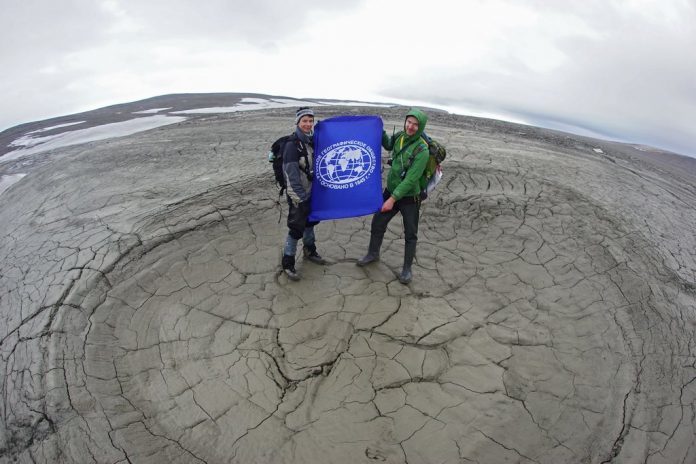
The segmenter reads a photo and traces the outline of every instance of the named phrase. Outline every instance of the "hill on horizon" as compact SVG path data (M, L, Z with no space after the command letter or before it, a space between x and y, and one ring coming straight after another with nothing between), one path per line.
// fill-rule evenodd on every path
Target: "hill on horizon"
M231 93L193 93L160 95L140 100L115 104L87 111L19 124L0 132L0 162L3 155L16 150L17 146L12 143L36 131L42 131L41 136L48 136L60 134L69 130L79 130L109 124L128 121L134 118L145 118L154 114L162 115L185 114L190 117L196 114L195 110L211 109L210 114L214 114L213 108L229 112L234 108L238 111L268 108L276 103L276 107L299 105L316 105L320 106L335 105L349 106L357 104L378 107L394 107L403 105L386 102L361 102L323 98L300 98L252 93ZM689 157L685 155L649 146L625 143L627 145L650 154L671 157ZM447 112L427 106L423 108L431 112ZM538 127L531 126L508 122L523 127ZM466 116L481 119L490 119L471 116ZM596 139L608 142L612 140ZM494 121L507 122L502 120Z

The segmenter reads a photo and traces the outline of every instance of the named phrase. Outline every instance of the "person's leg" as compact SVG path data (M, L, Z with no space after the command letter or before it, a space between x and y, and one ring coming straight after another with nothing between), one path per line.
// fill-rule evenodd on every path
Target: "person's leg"
M304 258L314 263L319 264L327 264L327 261L319 255L317 251L314 227L317 223L308 221L304 230L303 241L303 250Z
M306 247L314 248L316 247L315 243L316 239L313 225L307 225L304 230L303 239L303 245Z
M298 241L303 237L305 231L306 215L302 204L296 205L288 198L289 212L288 211L287 225L289 230L284 249L282 261L282 268L290 280L299 280L300 276L295 269L295 258Z
M285 243L284 248L284 255L289 256L296 256L297 245L299 240L293 237L291 233L288 233Z
M412 263L415 257L418 237L419 207L419 203L411 203L413 204L402 205L401 210L405 235L405 244L403 268L399 278L400 282L407 285L412 279Z
M380 250L387 227L390 221L398 211L395 208L385 213L379 212L374 215L371 224L371 231L367 254L362 258L358 260L356 264L359 266L363 266L379 260Z

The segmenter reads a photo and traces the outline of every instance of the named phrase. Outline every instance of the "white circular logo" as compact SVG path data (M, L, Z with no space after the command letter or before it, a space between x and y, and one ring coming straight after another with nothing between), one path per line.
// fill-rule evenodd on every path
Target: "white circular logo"
M376 157L371 147L364 143L356 140L351 140L334 144L321 151L315 172L322 186L334 189L344 189L354 187L363 183L376 168Z

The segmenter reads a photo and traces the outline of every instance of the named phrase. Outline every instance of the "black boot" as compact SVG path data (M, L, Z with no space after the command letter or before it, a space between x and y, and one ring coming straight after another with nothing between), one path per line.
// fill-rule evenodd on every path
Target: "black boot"
M356 265L362 267L379 260L379 256L380 255L369 252L365 256L359 259L356 263Z
M367 265L373 262L379 261L380 257L379 255L381 246L382 238L376 238L372 235L370 241L368 248L368 253L363 257L356 262L356 265L362 267Z
M295 281L300 281L300 276L295 269L295 256L283 255L282 260L282 265L283 271L286 275L288 279Z
M407 243L405 247L404 260L403 268L401 273L399 276L399 281L403 284L409 284L412 280L412 273L411 269L413 260L415 256L416 250L416 243Z
M316 264L324 265L328 262L317 253L316 245L312 244L313 245L304 245L303 249L304 259L308 260Z

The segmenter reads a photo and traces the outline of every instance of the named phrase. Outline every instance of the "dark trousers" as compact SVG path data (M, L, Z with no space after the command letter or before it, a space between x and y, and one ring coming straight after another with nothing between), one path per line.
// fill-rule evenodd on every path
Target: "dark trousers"
M304 234L305 228L313 227L319 223L319 221L309 221L308 218L310 211L309 201L299 203L296 206L291 199L287 197L289 208L287 223L289 231L289 236L296 240L298 240L302 238Z
M401 213L405 235L406 250L411 250L414 255L417 241L419 217L419 202L410 198L406 198L396 202L393 209L387 212L378 212L373 217L371 225L371 236L369 248L369 252L379 254L383 238L389 223L395 215L399 212Z

